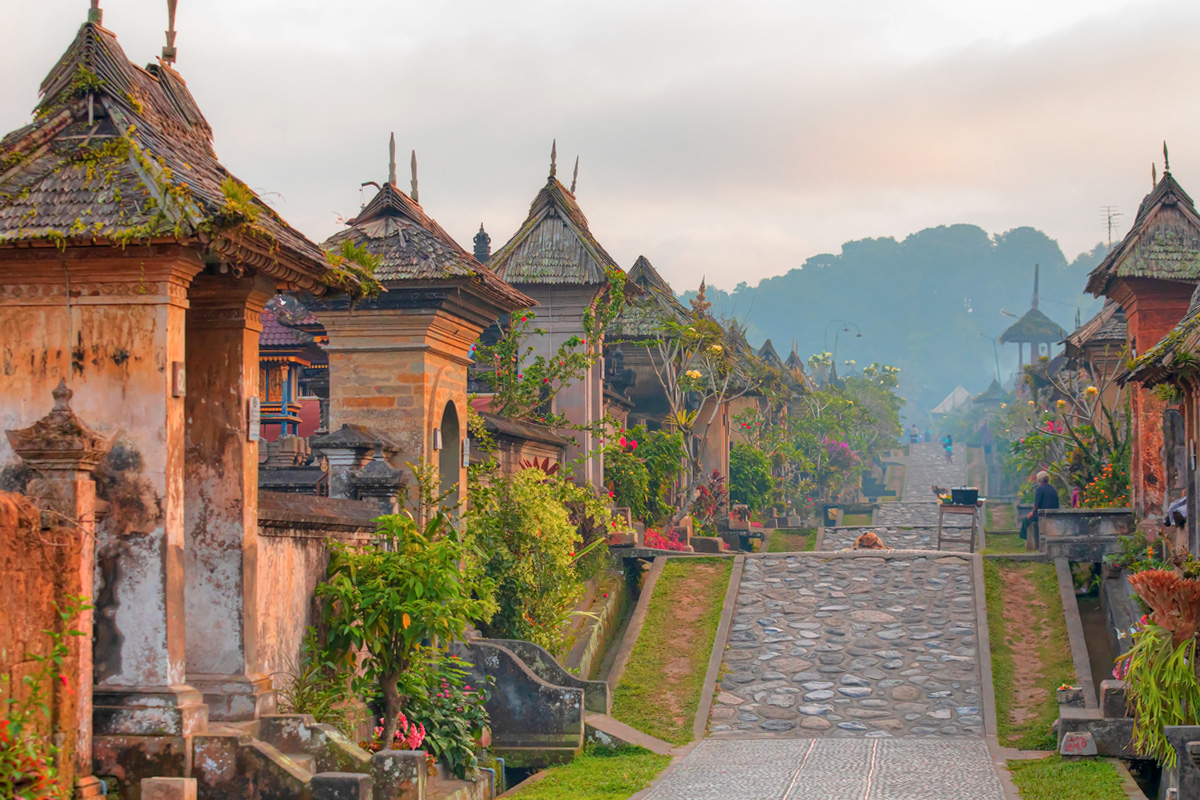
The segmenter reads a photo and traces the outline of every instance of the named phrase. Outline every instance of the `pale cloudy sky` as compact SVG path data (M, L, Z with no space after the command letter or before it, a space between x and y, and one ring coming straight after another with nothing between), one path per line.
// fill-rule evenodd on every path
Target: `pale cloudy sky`
M466 247L482 220L498 248L516 229L545 178L550 140L559 139L560 176L568 180L575 154L582 155L578 197L595 233L623 267L645 253L681 291L705 276L723 288L785 271L852 238L904 235L931 225L969 222L994 232L1031 224L1059 240L1069 259L1103 238L1101 205L1119 206L1123 232L1150 183L1150 165L1167 139L1175 175L1200 194L1200 92L1197 81L1200 4L1192 0L747 0L438 0L422 3L381 0L179 0L178 66L216 131L216 151L232 171L269 197L288 220L319 242L359 209L361 181L385 179L387 133L395 131L404 169L410 148L418 151L422 205ZM0 131L26 123L38 84L86 16L87 0L0 0ZM102 0L106 22L133 61L145 64L161 50L166 0Z

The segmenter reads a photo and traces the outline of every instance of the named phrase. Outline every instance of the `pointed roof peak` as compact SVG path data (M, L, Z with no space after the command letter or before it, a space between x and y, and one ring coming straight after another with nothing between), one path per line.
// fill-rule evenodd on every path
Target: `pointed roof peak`
M396 142L394 132L391 132L389 142L389 157L388 178L387 183L395 187L397 183Z
M557 167L556 162L557 158L556 139L552 140L552 147L550 159L549 179L553 179L556 177Z

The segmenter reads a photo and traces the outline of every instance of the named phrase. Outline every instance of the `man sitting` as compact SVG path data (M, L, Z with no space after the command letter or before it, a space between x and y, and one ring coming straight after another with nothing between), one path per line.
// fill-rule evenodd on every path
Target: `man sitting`
M1036 476L1037 486L1035 492L1033 509L1022 522L1020 536L1023 540L1027 538L1027 531L1030 526L1034 526L1036 543L1037 539L1037 516L1039 511L1043 509L1059 509L1059 500L1057 491L1050 485L1048 473L1044 470L1038 472Z

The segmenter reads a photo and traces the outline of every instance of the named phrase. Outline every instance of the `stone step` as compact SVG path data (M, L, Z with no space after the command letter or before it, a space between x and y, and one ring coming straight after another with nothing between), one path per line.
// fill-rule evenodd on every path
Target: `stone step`
M661 755L673 755L675 746L644 733L607 715L590 712L585 718L585 736L591 741L597 741L603 744L626 744L639 746Z
M283 754L297 764L300 768L313 773L317 772L316 765L316 760L314 756L306 753L285 753Z

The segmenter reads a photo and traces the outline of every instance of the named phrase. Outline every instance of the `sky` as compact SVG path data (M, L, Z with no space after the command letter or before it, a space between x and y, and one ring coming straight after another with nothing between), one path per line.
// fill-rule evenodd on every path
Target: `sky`
M581 157L577 196L595 235L623 268L645 254L679 292L696 286L702 276L723 289L782 273L853 238L906 235L939 224L974 223L993 233L1029 224L1058 239L1068 260L1107 237L1102 206L1118 207L1117 236L1125 231L1150 183L1150 167L1168 141L1173 172L1185 187L1200 194L1200 111L1195 74L1200 5L1192 0L738 0L441 0L431 3L389 0L180 0L177 67L212 125L219 158L307 236L321 242L362 206L361 182L386 180L388 134L395 131L404 189L410 149L418 152L421 205L467 248L482 221L496 249L516 231L547 174L551 140L558 141L559 176L568 183L575 156ZM27 123L41 81L86 16L88 0L0 0L0 131ZM163 47L166 0L102 0L105 21L134 63L148 64Z

